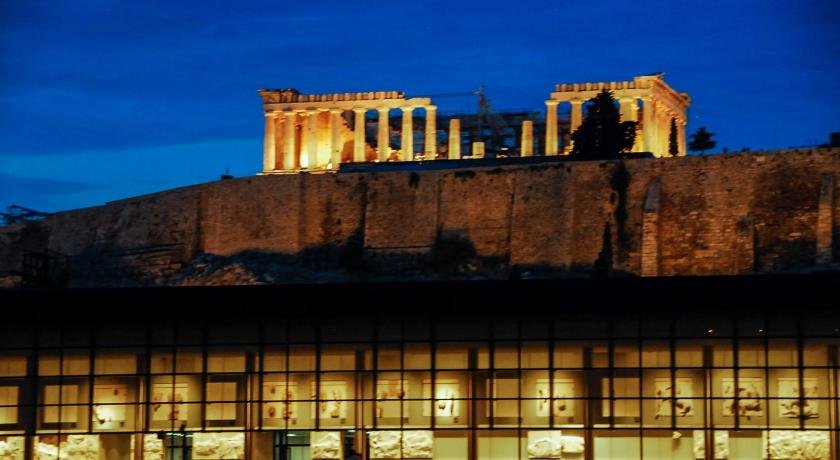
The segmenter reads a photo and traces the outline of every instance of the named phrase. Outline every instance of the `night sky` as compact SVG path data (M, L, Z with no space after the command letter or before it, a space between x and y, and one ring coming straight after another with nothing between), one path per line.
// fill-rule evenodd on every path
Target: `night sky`
M0 0L0 208L13 203L48 211L95 205L110 200L218 179L227 167L234 176L250 176L261 169L263 120L257 88L295 87L305 93L398 90L414 96L475 91L482 83L495 109L543 109L555 83L623 80L662 70L669 85L692 96L688 132L704 125L717 134L718 151L812 145L827 142L830 131L840 131L840 3L835 0L517 2L397 1L281 1L265 2L52 0ZM474 97L435 98L440 113L475 109Z

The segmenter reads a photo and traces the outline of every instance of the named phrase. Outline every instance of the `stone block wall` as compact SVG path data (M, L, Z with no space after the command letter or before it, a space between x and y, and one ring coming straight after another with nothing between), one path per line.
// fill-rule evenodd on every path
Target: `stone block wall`
M171 244L182 244L188 257L202 250L200 239L202 231L200 218L202 210L201 202L202 186L179 189L112 202L106 205L58 213L44 220L49 229L49 249L68 255L76 255L92 250L112 251Z
M453 233L470 239L480 255L501 260L509 265L544 267L565 271L591 271L597 259L609 254L612 270L649 275L703 275L796 271L837 262L839 223L832 217L840 214L836 177L840 171L840 148L807 151L756 152L726 155L596 162L571 161L538 165L408 172L270 175L215 182L58 214L43 221L49 232L49 248L72 256L93 247L128 248L166 244L183 244L192 256L201 252L228 255L252 249L294 255L308 248L344 244L358 236L369 252L422 252L428 250L440 233ZM658 183L656 206L649 206L653 182Z

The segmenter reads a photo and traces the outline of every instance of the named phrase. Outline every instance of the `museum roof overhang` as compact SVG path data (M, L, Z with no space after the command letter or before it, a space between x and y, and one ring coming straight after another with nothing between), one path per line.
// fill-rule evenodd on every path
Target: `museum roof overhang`
M807 274L711 277L595 278L489 281L389 282L330 284L297 284L262 286L176 287L55 290L0 290L0 299L6 323L30 324L107 322L122 323L161 323L171 321L196 320L219 323L278 318L307 318L317 321L322 318L378 318L419 314L443 318L464 318L492 315L601 317L631 315L650 317L678 316L687 313L714 316L748 315L752 312L791 314L825 314L833 320L840 319L840 272Z

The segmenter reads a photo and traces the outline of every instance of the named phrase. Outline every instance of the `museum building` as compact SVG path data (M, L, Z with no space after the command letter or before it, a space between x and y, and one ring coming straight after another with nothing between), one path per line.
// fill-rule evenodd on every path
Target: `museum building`
M174 459L345 459L353 449L366 459L837 459L840 315L837 311L837 274L791 276L591 279L345 284L53 291L25 290L0 292L6 318L0 325L0 459L149 460Z

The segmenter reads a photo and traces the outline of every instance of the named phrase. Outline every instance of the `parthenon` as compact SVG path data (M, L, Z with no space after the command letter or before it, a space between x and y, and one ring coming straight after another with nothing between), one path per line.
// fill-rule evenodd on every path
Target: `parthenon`
M459 119L449 120L448 147L438 150L437 108L429 97L407 98L404 92L389 91L319 94L304 94L292 88L271 90L260 89L265 116L265 128L263 174L301 171L337 170L340 163L461 159L461 136ZM518 151L520 156L570 154L572 149L570 141L561 146L558 131L557 107L561 103L570 102L570 133L583 122L583 104L604 89L609 90L619 102L622 120L640 121L633 152L649 152L658 158L668 155L668 138L671 120L676 122L679 155L685 155L685 127L690 99L686 93L678 93L665 83L662 74L635 77L632 81L562 84L557 84L546 103L544 152L534 152L533 120L523 121ZM388 114L395 109L401 110L401 122L399 150L392 149ZM414 133L414 109L422 109L425 113L422 151L416 151ZM373 109L378 115L375 146L366 142L366 114ZM484 157L483 146L480 142L471 149L471 158ZM496 153L487 151L488 157Z
M343 162L386 161L393 160L414 161L413 137L412 113L415 108L424 108L426 113L426 155L433 155L436 144L434 140L436 107L432 105L429 98L406 98L403 92L390 91L304 95L293 89L277 90L260 90L265 110L264 172L297 170L302 169L333 169ZM403 133L400 158L391 158L388 118L390 109L401 109L403 118ZM365 116L370 109L378 112L377 144L375 150L365 143ZM350 131L345 115L352 110L354 130Z

